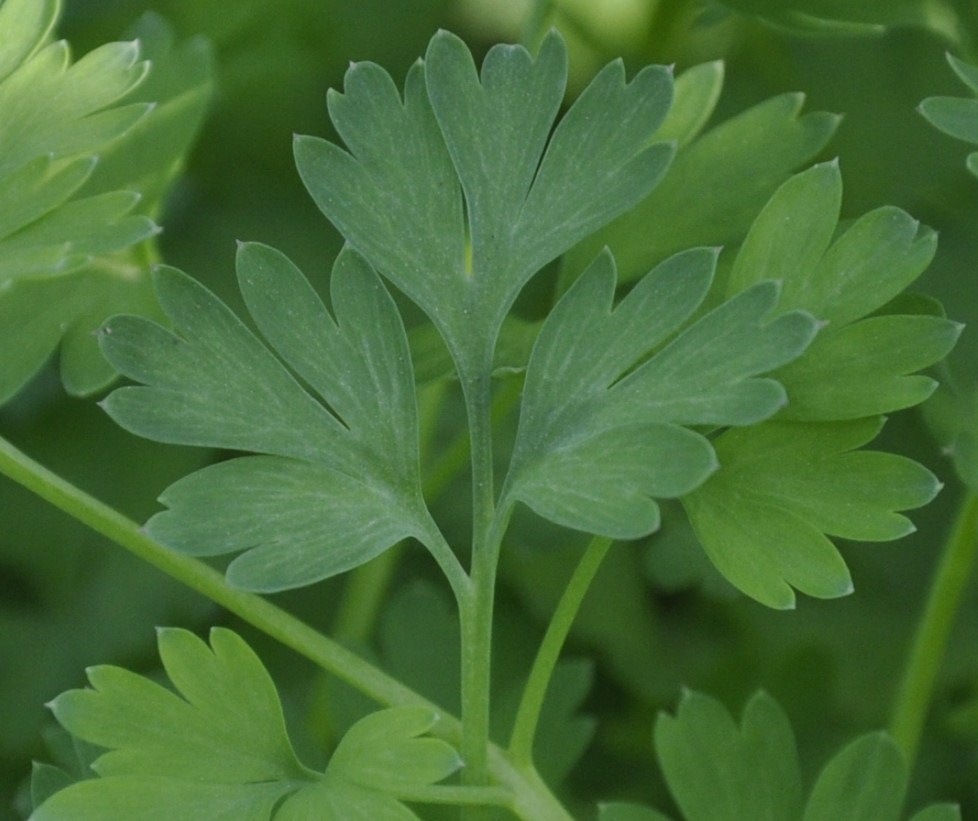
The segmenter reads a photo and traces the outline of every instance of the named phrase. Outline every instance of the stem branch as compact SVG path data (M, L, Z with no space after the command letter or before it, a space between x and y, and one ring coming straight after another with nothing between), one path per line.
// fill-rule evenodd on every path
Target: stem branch
M175 552L152 539L135 522L56 475L0 437L0 472L56 507L158 569L226 609L384 706L423 705L437 711L441 718L432 732L457 747L463 746L464 734L459 720L357 655L260 596L229 587L220 573L199 560ZM502 750L488 741L488 724L479 750L483 763L483 779L488 785L490 774L500 790L490 788L481 796L487 803L502 804L500 789L508 792L512 798L506 802L520 819L570 821L570 817L547 787L532 771L525 772L515 767Z
M494 494L491 410L491 362L475 370L475 377L462 379L463 389L469 427L472 477L473 517L471 570L472 594L460 603L462 642L461 698L463 730L461 752L465 765L463 780L469 786L484 786L487 782L487 751L489 740L492 626L495 587L495 559L498 555L498 544L493 544Z
M557 606L540 646L529 675L518 710L509 746L509 753L515 765L523 767L532 767L533 745L540 714L550 682L562 648L578 611L592 581L612 543L612 539L596 537L587 546Z
M978 552L978 495L968 492L963 501L934 578L922 618L918 626L903 679L898 692L890 726L890 733L902 749L911 769L916 757L928 709L955 617Z

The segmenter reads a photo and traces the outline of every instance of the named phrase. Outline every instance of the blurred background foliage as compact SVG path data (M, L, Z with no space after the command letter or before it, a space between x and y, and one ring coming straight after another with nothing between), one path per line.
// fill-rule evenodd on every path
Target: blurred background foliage
M340 86L350 60L374 60L400 80L439 26L459 33L478 54L499 40L534 43L551 24L560 27L571 48L571 95L606 61L621 55L631 71L651 62L676 64L677 74L696 64L723 59L725 80L711 125L783 92L805 92L805 110L843 113L834 137L808 162L839 156L845 185L844 215L852 217L885 203L902 207L941 234L937 258L918 287L940 298L952 319L978 325L978 182L964 171L967 147L937 132L915 110L925 96L962 93L944 52L978 62L978 3L974 0L620 0L238 0L67 0L60 30L77 55L122 36L146 10L161 13L181 40L201 34L212 43L217 88L197 145L162 214L161 255L237 305L233 274L234 239L263 241L287 252L321 288L339 243L306 194L291 163L294 132L331 136L325 109L326 89ZM895 544L843 546L857 591L839 601L800 600L797 611L772 612L736 593L710 567L678 512L648 542L615 546L585 604L553 691L540 745L542 769L586 819L597 800L629 798L670 809L651 751L651 724L656 711L674 707L683 685L716 695L738 714L749 693L762 686L782 703L794 724L809 780L831 751L859 733L885 725L914 624L963 487L919 413L891 418L884 434L889 448L919 459L947 483L938 501L913 515L919 532ZM107 662L152 671L156 625L201 626L234 621L4 480L0 494L0 818L18 818L15 796L52 723L42 704L69 687L82 685L85 666ZM452 610L428 563L408 546L356 576L274 598L315 625L338 634L426 693L453 706L458 654ZM66 397L52 365L0 412L0 433L50 467L136 519L145 520L166 484L217 455L142 442L116 428L90 400ZM978 813L978 585L972 580L956 627L911 788L910 807L931 799L961 801L966 819ZM495 675L502 729L543 627L582 542L527 515L516 519L504 569ZM273 672L309 761L327 754L331 741L369 705L263 638L235 625L251 638ZM421 398L444 415L431 432L432 452L451 468L460 415L453 387L435 384ZM968 329L951 358L957 381L975 383L978 335ZM466 518L464 492L437 497L436 513L449 529ZM513 397L500 392L501 425L511 424ZM649 234L669 234L668 215L659 214ZM533 289L529 301L550 299L547 289Z

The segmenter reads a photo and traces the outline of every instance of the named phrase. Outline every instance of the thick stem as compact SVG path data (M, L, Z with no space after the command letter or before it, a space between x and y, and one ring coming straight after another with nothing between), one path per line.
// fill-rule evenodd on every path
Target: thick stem
M533 746L540 714L551 679L562 649L583 600L600 566L612 543L612 539L595 537L588 545L559 601L539 649L525 687L512 732L509 748L511 758L518 767L532 767Z
M915 760L936 680L947 646L953 623L978 552L978 495L968 492L963 501L934 578L922 618L918 626L902 682L898 692L890 726L890 733L902 749L910 768Z
M464 782L472 787L487 784L487 752L489 737L492 626L498 544L493 544L494 496L491 408L491 361L474 370L475 376L462 379L470 435L473 517L471 569L472 595L460 603L462 646L461 692L463 731L461 753L465 763Z

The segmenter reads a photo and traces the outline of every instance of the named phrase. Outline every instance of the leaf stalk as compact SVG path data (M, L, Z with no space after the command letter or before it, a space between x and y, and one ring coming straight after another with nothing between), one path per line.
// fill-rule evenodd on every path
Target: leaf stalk
M539 648L522 695L508 749L512 759L517 766L527 767L532 766L534 741L542 707L554 670L571 627L586 594L612 543L610 538L596 537L590 541L561 597Z
M978 553L978 494L969 491L963 500L934 577L923 614L917 628L902 681L898 690L889 729L891 734L904 753L908 768L912 768L918 752L923 729L936 684L936 679L946 652L951 630Z

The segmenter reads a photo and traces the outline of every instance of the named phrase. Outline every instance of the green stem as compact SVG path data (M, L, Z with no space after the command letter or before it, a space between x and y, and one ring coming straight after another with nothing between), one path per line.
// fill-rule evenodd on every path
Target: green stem
M351 572L346 580L342 596L331 633L341 644L354 646L366 644L372 636L379 611L385 599L397 567L404 552L403 541Z
M429 785L408 790L401 787L398 792L398 799L405 801L432 804L473 805L484 806L493 805L512 809L514 804L513 795L510 791L499 787L482 787Z
M489 739L492 624L495 592L495 557L498 553L498 546L493 544L494 494L491 410L491 361L474 370L476 376L462 380L470 437L473 519L471 569L472 594L459 604L462 637L461 692L463 730L461 752L465 765L463 780L469 786L482 786L486 784L488 770L487 751Z
M0 437L0 472L74 518L168 575L216 603L384 706L423 705L436 711L441 718L432 732L457 747L461 745L463 732L459 720L360 657L260 596L230 588L220 573L202 562L175 552L154 541L137 524L50 471ZM493 781L511 794L510 804L518 817L530 821L571 818L550 791L533 773L525 773L514 767L504 752L487 741L482 751ZM500 803L498 791L491 789L482 796L490 803Z
M427 703L421 696L361 658L260 596L228 587L221 573L200 561L168 549L151 538L136 523L61 478L0 437L0 472L71 516L165 573L203 595L358 689L379 703L391 706Z
M559 601L540 646L528 678L518 710L509 746L509 753L512 760L518 767L532 767L533 745L541 711L550 682L562 649L574 620L597 572L612 543L612 539L595 537L588 545Z
M523 28L521 39L522 45L532 52L536 51L546 31L546 24L553 5L553 0L533 0Z
M938 673L946 650L952 626L978 552L978 495L969 492L963 501L934 578L922 618L918 626L903 679L899 688L889 731L903 751L909 767L913 767Z

